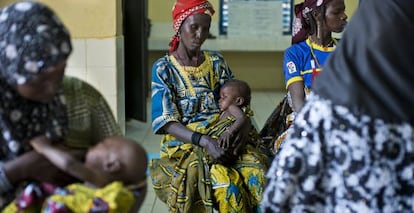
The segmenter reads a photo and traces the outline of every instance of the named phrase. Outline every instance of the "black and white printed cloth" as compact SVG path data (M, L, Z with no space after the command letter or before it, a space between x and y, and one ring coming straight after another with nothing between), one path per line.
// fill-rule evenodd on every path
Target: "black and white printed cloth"
M414 212L414 135L413 126L407 123L393 124L364 115L356 116L345 107L333 105L330 101L321 98L312 93L308 98L307 103L297 117L294 124L267 174L268 182L262 202L264 212L407 212Z

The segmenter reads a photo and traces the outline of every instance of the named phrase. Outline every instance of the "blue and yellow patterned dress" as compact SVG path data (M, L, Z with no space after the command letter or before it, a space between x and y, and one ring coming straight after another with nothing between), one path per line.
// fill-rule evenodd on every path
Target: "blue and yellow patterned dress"
M150 168L153 185L158 197L167 204L170 212L213 212L213 208L218 208L220 212L260 212L260 206L265 180L264 176L266 168L267 158L252 146L246 146L244 151L231 166L225 166L218 164L214 164L210 161L207 153L200 147L181 141L161 130L169 122L179 122L194 131L205 133L219 121L220 111L218 106L219 92L220 87L228 80L234 77L222 56L214 52L204 52L205 60L199 67L193 67L181 66L172 55L166 55L154 63L152 71L152 124L155 134L165 134L161 142L161 158L152 160L150 164Z

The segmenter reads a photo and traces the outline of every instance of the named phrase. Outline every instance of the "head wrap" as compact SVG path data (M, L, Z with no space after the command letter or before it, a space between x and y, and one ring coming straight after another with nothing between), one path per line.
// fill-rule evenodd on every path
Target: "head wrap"
M5 80L9 85L23 84L34 76L39 73L45 72L47 68L67 59L72 50L70 36L68 32L54 12L44 5L37 3L24 1L7 6L0 11L0 78Z
M342 37L341 41L324 66L324 70L318 77L315 82L313 91L323 97L331 100L335 104L347 106L354 114L362 114L394 123L407 122L414 123L414 85L412 81L414 78L412 54L414 49L414 9L414 1L406 0L383 1L379 5L377 0L363 0L354 15Z
M67 59L71 51L71 47L70 36L66 29L52 10L40 3L23 1L9 5L0 10L0 132L0 161L5 161L12 159L31 148L27 141L38 135L44 135L54 141L62 139L67 127L66 109L64 103L64 97L60 91L47 103L42 103L28 100L18 94L16 90L17 85L25 83L36 75L46 72L47 68Z
M213 15L215 11L214 10L211 4L211 3L206 0L177 0L177 1L174 5L172 11L173 25L173 29L175 33L170 43L170 53L174 51L175 51L178 46L179 42L179 30L182 24L186 18L194 14L202 13L206 13L210 15Z
M309 34L311 29L310 26L310 12L324 5L333 0L305 0L305 1L299 4L295 5L294 10L295 16L293 20L292 29L292 44L295 44L300 42L306 40Z

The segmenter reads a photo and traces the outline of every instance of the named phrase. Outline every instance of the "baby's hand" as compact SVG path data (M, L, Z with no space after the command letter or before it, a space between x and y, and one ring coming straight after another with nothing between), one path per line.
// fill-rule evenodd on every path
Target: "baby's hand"
M50 140L43 135L42 136L38 136L34 138L31 140L30 141L31 146L39 153L42 153L42 150L46 147L50 146L51 144Z
M224 131L221 135L218 141L219 143L219 147L225 150L227 150L228 149L230 145L230 141L233 135L228 131Z

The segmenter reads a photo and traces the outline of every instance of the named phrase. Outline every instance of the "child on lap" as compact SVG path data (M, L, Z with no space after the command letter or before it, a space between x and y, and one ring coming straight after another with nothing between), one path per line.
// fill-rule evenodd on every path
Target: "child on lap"
M146 153L136 142L120 137L109 137L91 148L86 155L85 163L80 162L67 153L51 145L45 137L41 136L29 141L35 150L43 155L59 168L80 180L84 181L84 184L71 184L63 189L47 184L30 184L22 193L17 200L9 205L3 212L20 212L29 211L37 207L50 212L66 210L72 212L88 212L93 209L107 209L107 211L128 212L137 211L140 204L137 200L144 200L140 196L140 192L146 189L145 172L146 168Z

